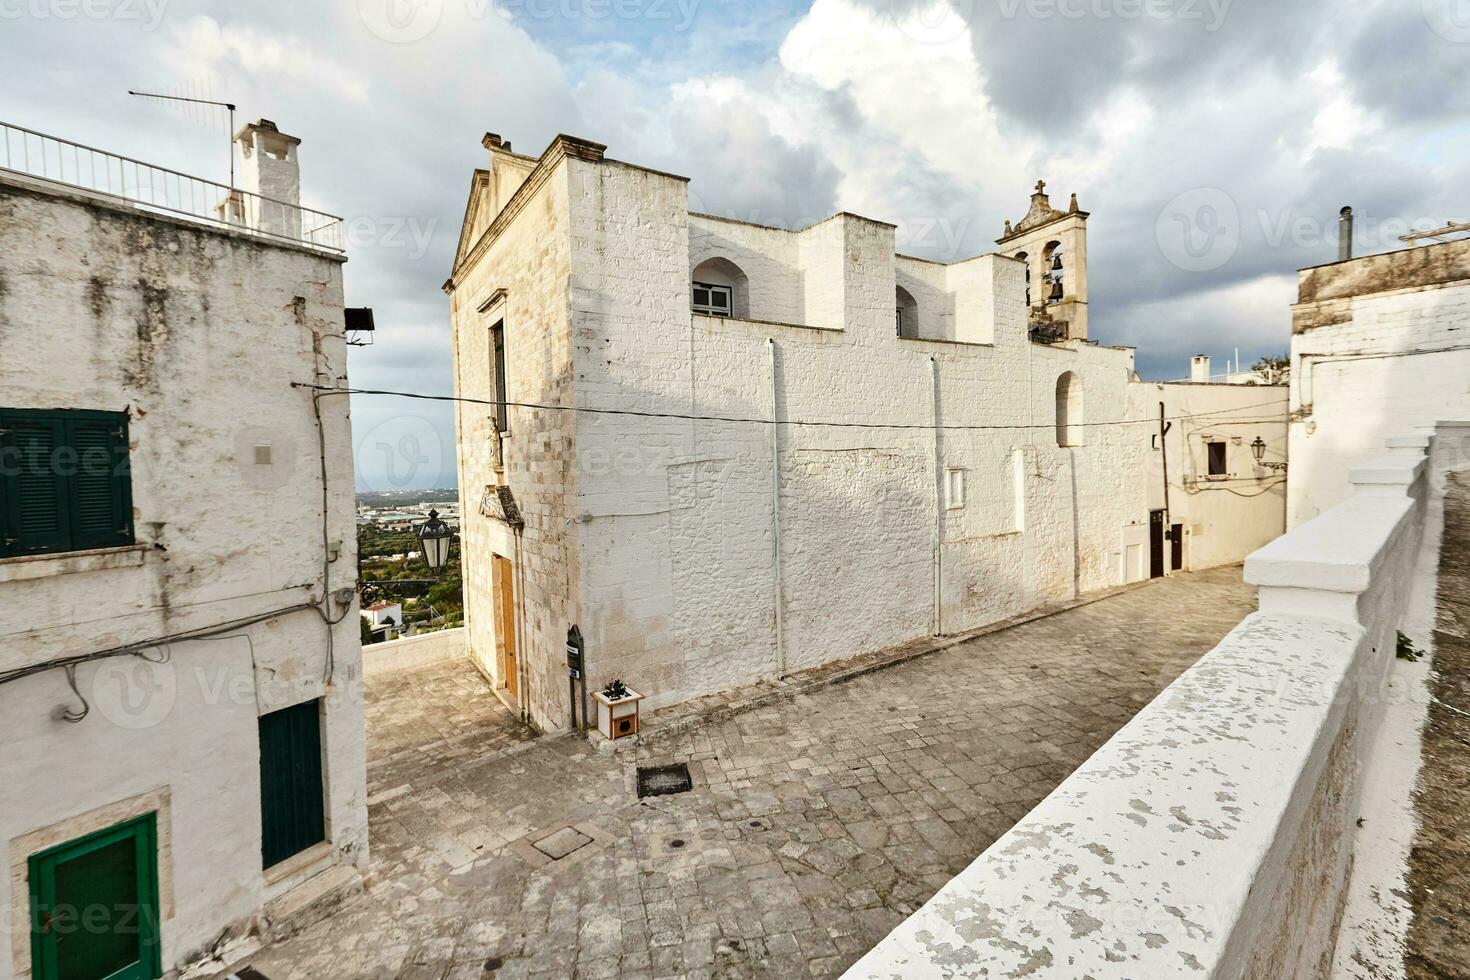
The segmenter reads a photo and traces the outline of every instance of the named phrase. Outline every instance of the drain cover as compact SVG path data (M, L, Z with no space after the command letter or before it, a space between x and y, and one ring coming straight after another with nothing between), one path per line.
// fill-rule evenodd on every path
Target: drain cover
M637 788L639 798L678 794L692 790L692 780L686 763L668 766L654 767L639 767L637 771Z
M567 827L534 842L532 846L554 860L559 860L576 851L591 842L591 838L572 827Z

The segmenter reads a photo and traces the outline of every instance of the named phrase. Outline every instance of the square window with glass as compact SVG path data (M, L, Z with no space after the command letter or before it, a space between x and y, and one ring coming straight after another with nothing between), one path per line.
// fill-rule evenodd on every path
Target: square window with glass
M127 411L0 409L0 558L79 551L134 544Z
M694 312L710 316L731 317L733 309L733 289L729 286L694 282L692 286L692 307Z

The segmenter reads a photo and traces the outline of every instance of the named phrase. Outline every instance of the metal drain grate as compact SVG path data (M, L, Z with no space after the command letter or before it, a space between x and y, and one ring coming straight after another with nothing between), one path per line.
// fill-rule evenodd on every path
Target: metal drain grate
M637 771L637 790L639 798L678 794L692 790L692 781L687 764L678 764L658 767L639 767Z

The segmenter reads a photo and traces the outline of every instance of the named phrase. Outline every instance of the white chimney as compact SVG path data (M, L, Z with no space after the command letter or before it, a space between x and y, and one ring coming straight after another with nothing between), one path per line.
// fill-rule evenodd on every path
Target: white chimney
M235 141L240 147L242 161L240 189L257 198L246 197L242 203L243 223L254 230L295 240L301 239L300 178L297 148L301 141L297 138L281 133L273 121L262 119L244 126L235 134Z
M1211 379L1211 357L1207 355L1197 355L1192 358L1191 365L1191 381L1201 383L1209 383Z

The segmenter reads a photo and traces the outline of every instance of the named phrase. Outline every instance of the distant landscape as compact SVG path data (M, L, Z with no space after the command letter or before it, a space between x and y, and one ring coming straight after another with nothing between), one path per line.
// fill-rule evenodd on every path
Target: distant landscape
M463 625L461 550L456 536L448 566L439 580L432 580L421 555L415 527L427 519L429 509L438 509L442 520L459 530L458 491L452 488L362 492L357 495L357 525L360 603L364 609L383 601L403 604L402 633L410 634L455 628ZM361 631L364 644L384 640L382 633L375 635L364 618Z

